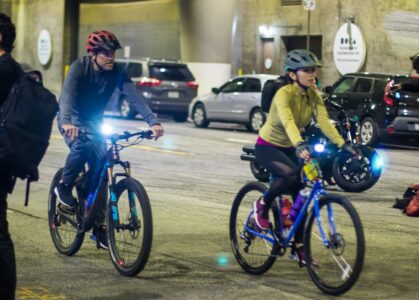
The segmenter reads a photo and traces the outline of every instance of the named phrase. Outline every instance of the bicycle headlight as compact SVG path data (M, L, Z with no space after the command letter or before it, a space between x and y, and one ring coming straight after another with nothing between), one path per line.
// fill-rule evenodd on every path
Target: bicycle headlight
M373 157L371 163L372 168L373 172L377 172L381 171L381 170L383 166L383 160L380 155L376 153Z
M103 124L101 127L101 130L102 134L107 135L111 135L113 132L113 127L111 125L107 124Z
M314 148L314 151L320 153L324 152L325 148L325 145L321 143L316 143L318 144L315 144L313 148Z

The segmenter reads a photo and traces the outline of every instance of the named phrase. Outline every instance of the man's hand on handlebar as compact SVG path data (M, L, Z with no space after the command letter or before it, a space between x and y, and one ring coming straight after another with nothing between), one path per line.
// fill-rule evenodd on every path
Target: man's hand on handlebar
M71 124L63 124L62 127L62 129L66 137L68 137L71 141L75 141L73 140L78 137L78 128Z
M159 124L157 125L153 125L150 129L153 133L154 139L156 140L160 137L164 135L164 131L163 127Z

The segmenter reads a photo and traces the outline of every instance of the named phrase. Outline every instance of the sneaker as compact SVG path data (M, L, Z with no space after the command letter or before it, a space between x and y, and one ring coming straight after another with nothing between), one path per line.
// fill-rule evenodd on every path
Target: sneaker
M64 183L60 183L54 188L54 192L58 198L60 203L68 208L73 208L75 204L75 201L71 191L71 188L65 184Z
M259 198L258 200L254 202L253 207L254 205L255 219L256 223L259 228L263 230L268 230L270 227L269 217L265 211L264 210L265 206L266 205L261 203L262 198Z
M93 228L91 236L90 235L91 240L96 241L97 250L98 249L108 249L108 243L106 235L106 227L104 226L95 227L97 226L93 227Z
M291 260L295 260L299 263L300 267L303 267L307 265L304 254L304 248L305 247L301 246L297 248L292 248L291 252L289 256L289 257ZM312 258L311 260L312 266L316 267L320 267L319 266L318 262L314 259Z

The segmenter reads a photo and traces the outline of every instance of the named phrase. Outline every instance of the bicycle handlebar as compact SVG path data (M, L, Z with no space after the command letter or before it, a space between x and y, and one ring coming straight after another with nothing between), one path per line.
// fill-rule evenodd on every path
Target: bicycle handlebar
M79 126L78 137L76 138L89 138L86 136L91 135L96 136L100 136L113 141L123 140L127 140L132 137L137 136L144 139L153 139L153 132L150 130L140 131L132 133L128 132L129 131L124 131L123 134L112 134L108 135L89 130L85 128L80 128ZM63 135L64 133L64 129L61 128L60 131Z

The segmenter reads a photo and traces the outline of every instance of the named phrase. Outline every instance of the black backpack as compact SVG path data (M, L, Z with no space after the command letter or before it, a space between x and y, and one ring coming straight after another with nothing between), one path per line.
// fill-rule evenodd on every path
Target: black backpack
M58 104L55 95L42 85L42 74L38 71L33 71L26 73L22 71L19 65L16 66L20 70L21 76L14 84L0 109L0 166L13 175L22 179L27 178L32 181L38 180L38 172L37 168L46 152L49 143L53 122L58 110Z
M277 91L284 86L289 84L293 82L292 81L288 76L281 76L276 79L271 79L266 81L264 85L262 90L261 103L262 110L267 113L269 113L269 110L273 99Z

